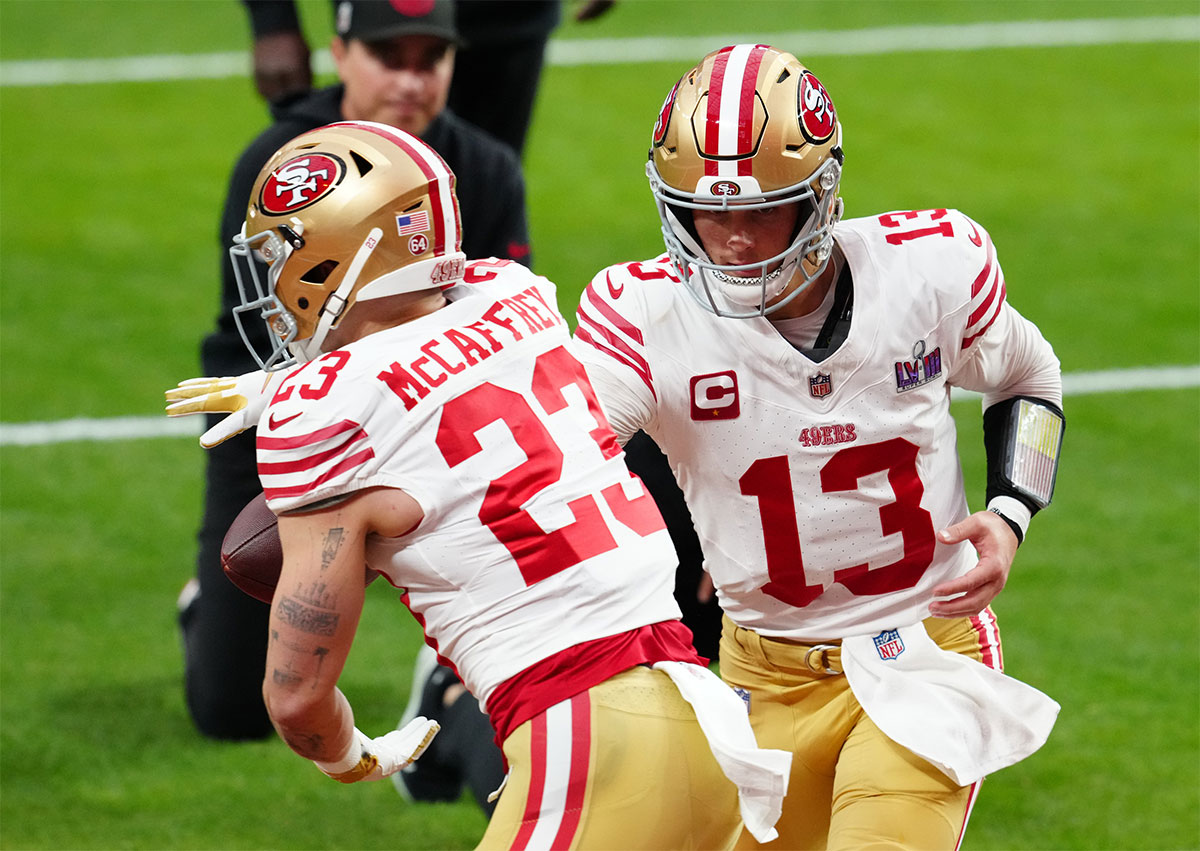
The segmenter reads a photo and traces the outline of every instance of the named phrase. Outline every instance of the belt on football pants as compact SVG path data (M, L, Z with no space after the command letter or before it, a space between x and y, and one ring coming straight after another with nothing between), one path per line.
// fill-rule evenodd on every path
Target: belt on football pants
M841 651L841 639L823 642L809 643L783 638L765 636L734 624L727 616L723 616L727 623L743 641L758 642L764 656L770 657L769 649L772 644L786 649L786 654L794 659L799 654L806 666L813 674L839 675L843 673L840 657Z
M776 642L786 645L795 652L801 653L805 664L813 673L823 673L831 675L837 675L843 673L840 662L840 655L841 651L840 640L836 642L812 644L806 644L786 639L763 637L763 641Z

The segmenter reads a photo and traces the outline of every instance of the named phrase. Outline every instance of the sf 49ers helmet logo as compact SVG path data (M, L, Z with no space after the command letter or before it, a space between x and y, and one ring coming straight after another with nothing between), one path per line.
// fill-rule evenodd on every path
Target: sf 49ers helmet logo
M271 173L260 191L259 206L265 212L274 215L293 213L310 205L324 196L340 182L345 172L345 166L341 159L329 154L306 154L289 160Z
M804 71L798 87L798 113L802 132L811 143L818 144L825 142L833 135L837 123L835 110L832 102L823 86L811 72Z

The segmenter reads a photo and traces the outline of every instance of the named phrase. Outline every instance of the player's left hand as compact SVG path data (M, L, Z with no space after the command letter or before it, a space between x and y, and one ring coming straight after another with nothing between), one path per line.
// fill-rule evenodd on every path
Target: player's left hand
M930 604L930 613L935 617L949 618L974 616L984 609L1000 592L1006 583L1018 543L1014 533L1004 520L992 512L980 511L938 533L938 543L953 544L969 541L976 551L979 559L977 565L962 576L939 584L932 589L933 595L938 598L953 597L953 599L937 599Z
M226 413L230 414L200 436L200 443L207 450L257 424L285 373L281 371L271 372L256 371L236 377L206 377L189 379L181 382L174 388L165 391L167 416L173 417L204 413Z

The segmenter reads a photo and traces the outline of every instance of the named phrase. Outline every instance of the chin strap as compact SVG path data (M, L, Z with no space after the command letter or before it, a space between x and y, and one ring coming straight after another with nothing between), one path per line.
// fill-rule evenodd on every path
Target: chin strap
M842 344L848 335L853 309L853 285L850 265L847 259L843 264L834 285L835 291L833 303L811 349L804 353L815 362L822 362Z

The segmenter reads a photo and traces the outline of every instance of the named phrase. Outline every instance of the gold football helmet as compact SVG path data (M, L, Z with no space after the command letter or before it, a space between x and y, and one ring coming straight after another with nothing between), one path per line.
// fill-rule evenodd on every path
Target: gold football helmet
M356 301L455 285L463 278L466 257L461 250L461 222L453 174L437 153L418 138L390 126L371 122L351 121L332 124L304 133L283 146L265 165L254 184L242 233L234 239L230 252L242 304L233 311L242 338L262 368L271 371L318 357L328 332ZM256 317L267 322L271 351L260 353L242 323Z
M838 190L843 159L840 125L831 99L815 75L790 54L765 45L738 44L712 52L677 82L666 98L655 124L646 172L658 207L667 252L697 302L718 315L744 318L769 314L802 292L824 270L832 250L834 226L842 214ZM797 227L790 245L775 257L748 265L724 266L711 262L694 227L693 209L763 208L786 204L800 204ZM798 274L799 284L784 300L768 306Z

